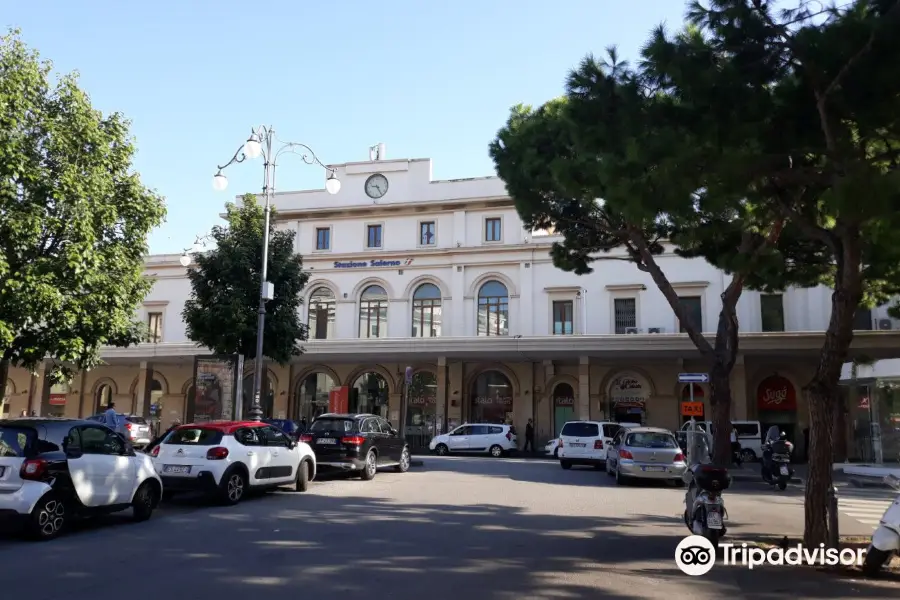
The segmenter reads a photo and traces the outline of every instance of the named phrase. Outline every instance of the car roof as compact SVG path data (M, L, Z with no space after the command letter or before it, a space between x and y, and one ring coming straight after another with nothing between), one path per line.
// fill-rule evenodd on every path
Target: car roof
M233 434L237 429L252 427L260 427L268 425L267 423L254 421L207 421L209 422L193 423L180 425L177 430L198 428L215 430L227 434Z
M641 426L643 427L630 428L629 433L665 433L671 435L673 435L671 431L663 428L655 427L645 427Z
M375 417L379 416L374 414L368 413L325 413L316 417L315 420L325 418L348 419L356 419L366 417Z
M61 424L66 423L74 425L81 424L94 426L98 423L86 419L59 417L20 417L0 420L0 426L34 426L38 425L45 426L56 424Z

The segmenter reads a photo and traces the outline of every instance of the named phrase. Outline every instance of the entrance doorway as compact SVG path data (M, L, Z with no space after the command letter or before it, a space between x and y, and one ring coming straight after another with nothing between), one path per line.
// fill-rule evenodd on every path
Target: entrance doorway
M406 412L405 435L412 449L417 450L427 449L429 442L437 433L436 421L437 393L437 379L434 373L424 371L415 373L408 387L406 397L407 405Z
M574 419L574 391L571 385L564 383L559 383L554 387L552 395L553 400L554 420L554 437L559 438L561 430L565 423Z
M359 376L354 383L350 391L349 402L349 412L354 413L371 413L387 418L388 404L388 387L384 378L376 372L368 372Z

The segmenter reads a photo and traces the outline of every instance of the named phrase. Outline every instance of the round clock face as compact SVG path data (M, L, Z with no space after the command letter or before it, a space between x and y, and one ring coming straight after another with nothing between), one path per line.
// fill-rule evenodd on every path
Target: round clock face
M383 174L374 174L367 179L365 183L365 193L371 198L378 199L384 196L388 189L388 180Z

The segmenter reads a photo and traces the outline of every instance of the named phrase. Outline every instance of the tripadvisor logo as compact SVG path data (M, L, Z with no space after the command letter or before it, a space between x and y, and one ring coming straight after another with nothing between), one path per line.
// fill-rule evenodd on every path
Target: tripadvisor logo
M775 548L767 549L740 544L719 544L717 548L705 537L694 535L684 538L675 549L675 562L682 572L691 576L701 576L711 571L717 560L717 553L721 555L720 564L724 566L741 566L751 569L761 566L807 565L820 566L860 566L864 561L866 550L846 548L842 550L827 548L822 544L817 548L806 548L801 545L788 548Z

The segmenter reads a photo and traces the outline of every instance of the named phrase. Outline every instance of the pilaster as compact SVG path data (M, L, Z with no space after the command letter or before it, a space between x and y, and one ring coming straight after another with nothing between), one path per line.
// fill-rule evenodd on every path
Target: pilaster
M582 420L590 420L590 357L586 356L582 356L579 360L578 381L578 418Z
M449 383L447 361L446 357L438 357L437 363L436 382L437 388L435 412L437 434L446 431L446 422L449 406L449 395L448 391Z
M135 391L135 396L133 414L137 415L146 416L149 411L149 406L148 401L150 394L150 386L152 382L152 368L149 362L145 361L141 361L139 367L138 381Z

